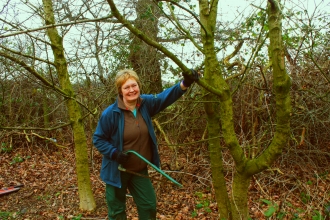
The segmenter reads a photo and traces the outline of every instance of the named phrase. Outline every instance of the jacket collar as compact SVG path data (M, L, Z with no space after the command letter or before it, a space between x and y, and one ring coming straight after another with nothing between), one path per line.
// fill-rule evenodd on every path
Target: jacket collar
M121 95L118 95L117 98L118 108L123 110L127 110L127 109L124 103L123 98ZM143 100L140 96L137 101L136 107L137 109L141 106L142 102L142 100Z

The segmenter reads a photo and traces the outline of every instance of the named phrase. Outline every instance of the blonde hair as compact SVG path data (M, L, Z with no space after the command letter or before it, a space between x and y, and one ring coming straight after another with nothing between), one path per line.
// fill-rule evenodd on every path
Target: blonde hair
M118 72L115 78L115 85L117 89L118 94L121 94L121 88L124 83L129 79L133 79L137 82L140 89L141 89L141 84L138 76L136 72L130 69L123 69Z

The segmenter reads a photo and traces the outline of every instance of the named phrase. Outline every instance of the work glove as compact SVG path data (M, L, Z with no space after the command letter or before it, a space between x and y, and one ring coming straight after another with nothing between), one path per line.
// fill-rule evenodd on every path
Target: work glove
M126 154L118 150L114 150L116 151L112 154L112 159L116 161L120 164L122 165L126 164L129 158L129 155Z
M187 75L187 73L183 73L183 76L184 78L182 82L185 87L190 87L192 83L193 84L196 80L197 82L199 78L199 76L198 72L193 69L190 69L192 74L193 75Z

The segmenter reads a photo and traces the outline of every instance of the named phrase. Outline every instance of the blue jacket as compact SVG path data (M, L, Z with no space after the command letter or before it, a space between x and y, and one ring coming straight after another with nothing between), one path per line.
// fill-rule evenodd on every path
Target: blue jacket
M123 148L124 115L124 114L118 106L117 101L106 108L102 113L93 136L93 144L103 156L100 177L105 183L121 188L120 173L118 169L118 163L111 159L112 153L118 148L121 152ZM156 95L141 95L142 102L139 108L142 116L145 121L149 131L149 134L152 140L152 163L158 167L160 167L160 161L156 137L152 123L151 117L155 115L173 103L186 92L180 88L180 83L177 84Z

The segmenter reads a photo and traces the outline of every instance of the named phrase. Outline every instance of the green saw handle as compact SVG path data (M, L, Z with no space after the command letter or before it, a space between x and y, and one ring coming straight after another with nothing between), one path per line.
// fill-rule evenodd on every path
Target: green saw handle
M168 175L156 166L142 156L140 154L133 150L128 150L124 152L127 153L132 153L134 154L145 162L149 165L159 173L164 176L169 180L181 188L183 187L182 185Z

